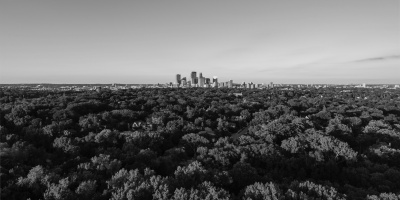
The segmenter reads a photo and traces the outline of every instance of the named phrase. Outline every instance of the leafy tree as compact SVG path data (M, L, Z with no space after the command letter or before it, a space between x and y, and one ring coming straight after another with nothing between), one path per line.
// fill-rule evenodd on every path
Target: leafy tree
M190 133L183 136L180 143L185 147L185 151L189 153L190 156L193 156L199 146L209 146L207 145L211 142L205 138L197 134L191 133Z
M231 199L229 193L226 191L222 189L216 188L212 183L208 182L204 182L201 184L196 188L187 189L183 188L176 189L171 199L174 200L222 200L226 200Z
M72 200L76 198L76 196L74 192L69 189L70 183L70 182L67 177L63 179L61 179L58 184L56 184L52 183L47 189L43 195L45 200Z
M292 153L308 153L309 156L314 158L318 161L324 161L326 156L329 156L329 153L333 153L334 158L336 159L340 156L348 160L355 160L358 152L356 152L348 146L348 144L337 139L329 136L324 135L321 131L316 131L313 129L309 129L303 134L299 134L298 136L292 137L286 140L282 141L281 147L286 150Z
M367 196L367 200L396 200L400 199L400 195L397 195L393 193L383 193L379 194L379 196L375 195L369 195Z
M344 200L346 199L346 195L341 194L337 192L335 188L327 186L316 184L310 181L300 182L296 182L296 181L291 184L290 189L286 192L285 196L289 199L299 199L303 200L310 199L322 199L326 200L330 199L335 200Z
M207 170L203 167L201 163L197 161L195 161L183 167L178 166L174 173L176 187L181 188L179 187L189 188L193 187L201 183L206 180L207 176Z
M132 170L128 171L124 169L122 169L115 174L107 183L112 193L111 199L119 200L138 199L144 199L142 200L151 199L165 199L169 195L169 191L167 185L167 180L159 176L154 175L154 171L148 169L145 169L143 174L138 171L140 170Z
M242 195L242 199L245 200L249 199L256 200L277 200L282 198L282 195L280 190L278 186L272 182L263 184L264 183L257 182L253 184L246 187Z
M231 176L233 181L232 185L233 191L238 191L242 189L246 186L258 181L260 178L258 174L256 169L249 164L244 162L237 162L229 172L230 176Z
M85 181L81 182L75 191L76 195L77 193L78 198L83 199L97 199L98 197L98 195L96 195L96 190L97 184L95 180L87 180L89 181Z

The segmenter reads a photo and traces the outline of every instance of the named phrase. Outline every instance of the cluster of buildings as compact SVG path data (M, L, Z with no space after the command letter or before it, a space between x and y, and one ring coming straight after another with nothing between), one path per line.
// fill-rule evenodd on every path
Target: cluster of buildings
M364 83L360 84L347 84L343 85L331 84L275 84L271 82L267 84L256 84L252 82L244 83L246 82L238 83L234 83L233 80L219 82L217 75L210 78L204 77L201 72L197 77L197 72L192 71L189 78L181 77L181 74L176 74L175 83L171 82L163 84L117 84L115 83L110 85L108 84L43 84L39 85L35 84L0 84L0 88L4 89L17 88L28 90L45 91L88 91L90 90L99 92L106 90L120 90L146 88L189 88L193 87L202 88L232 88L255 89L266 89L273 88L283 90L289 90L305 88L326 88L330 87L339 88L358 88L381 89L400 89L400 85L388 84L368 84Z
M244 82L240 84L236 83L233 83L233 79L225 82L219 82L217 76L213 76L212 78L208 78L203 76L200 72L198 77L196 73L198 72L194 71L190 73L190 78L183 77L182 79L181 74L176 74L176 79L175 83L169 83L170 87L181 87L185 88L194 87L208 88L212 87L221 88L246 88L253 89L260 88L264 87L273 88L274 85L272 81L269 85L260 84L256 84L252 82L246 83Z
M190 79L189 80L185 77L183 77L182 79L181 74L177 74L176 77L176 81L174 85L174 86L181 87L217 87L222 85L223 84L225 85L225 83L220 83L218 81L218 77L216 76L211 77L213 78L207 78L202 75L202 73L201 72L197 78L197 72L193 71L190 75ZM231 79L227 84L226 86L231 87L233 87L233 82Z
M353 86L356 88L371 88L386 89L396 89L400 88L400 86L398 85L390 85L386 84L382 85L381 84L377 85L369 84L368 85L365 83L361 83L363 84Z

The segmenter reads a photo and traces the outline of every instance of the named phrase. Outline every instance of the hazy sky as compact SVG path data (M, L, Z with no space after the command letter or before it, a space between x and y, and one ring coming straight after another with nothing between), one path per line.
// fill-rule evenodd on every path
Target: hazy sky
M354 0L250 1L216 0L187 1L161 0L132 1L70 0L66 1L18 0L0 1L0 83L162 83L175 81L175 74L180 73L184 77L190 77L190 71L202 72L205 77L217 76L222 81L232 79L236 82L251 81L258 83L268 82L285 83L400 83L400 0Z

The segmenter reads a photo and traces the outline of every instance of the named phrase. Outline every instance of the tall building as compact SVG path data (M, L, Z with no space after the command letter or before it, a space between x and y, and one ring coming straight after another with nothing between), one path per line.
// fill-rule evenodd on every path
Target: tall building
M199 77L200 81L200 87L204 87L205 82L205 78L203 77L202 76L200 72L200 79Z
M199 78L202 78L203 77L201 72L199 75Z
M192 71L191 73L191 77L192 81L196 76L197 78L197 73L194 71Z
M231 88L233 87L233 80L230 80L228 83L228 87Z
M181 80L183 86L186 86L187 84L186 77L183 77Z
M251 82L247 84L247 88L251 89L252 87L252 83Z
M205 80L206 84L210 84L210 78L206 78Z
M213 87L218 87L218 86L217 82L214 82L210 85Z
M176 74L176 82L179 86L181 83L181 75L180 74Z
M218 77L217 76L213 76L213 84L214 82L218 83Z
M212 82L214 87L218 87L218 77L217 76L213 76L213 78Z
M198 84L198 77L195 77L191 80L193 80L192 83L192 84L196 84L194 85Z

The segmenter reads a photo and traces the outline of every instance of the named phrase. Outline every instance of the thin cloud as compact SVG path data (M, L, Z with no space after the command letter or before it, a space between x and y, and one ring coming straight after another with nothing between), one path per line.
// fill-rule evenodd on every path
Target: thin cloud
M400 59L400 55L392 55L392 56L376 57L368 58L359 60L351 61L352 63L357 62L364 62L379 61L383 61L396 59Z

